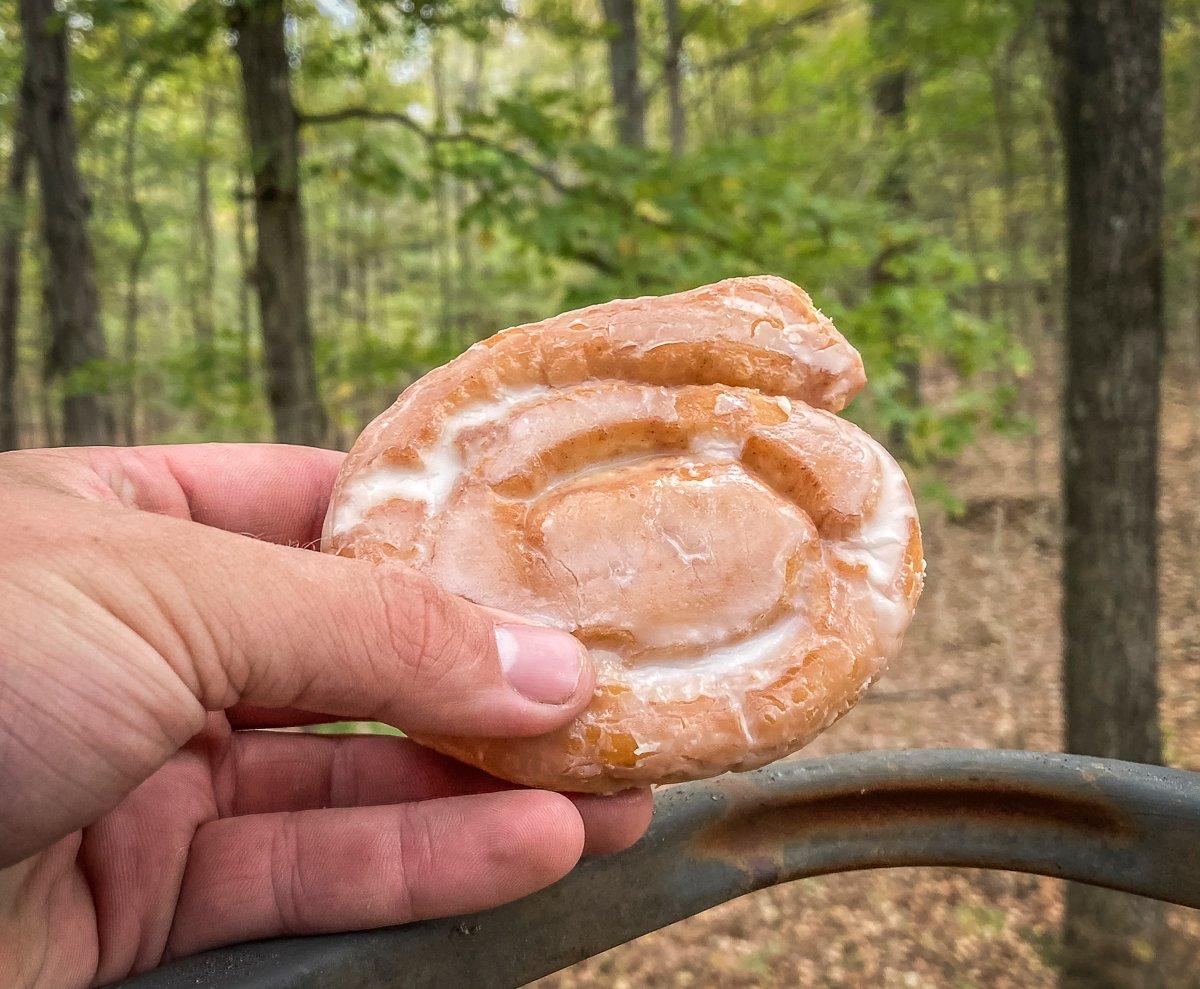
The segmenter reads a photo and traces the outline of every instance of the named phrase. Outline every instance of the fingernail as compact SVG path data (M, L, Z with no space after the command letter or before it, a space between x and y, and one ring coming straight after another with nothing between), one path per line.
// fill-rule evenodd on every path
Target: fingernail
M574 695L583 673L584 652L580 643L572 636L559 630L529 625L497 625L494 631L502 670L510 685L527 698L539 703L562 704Z

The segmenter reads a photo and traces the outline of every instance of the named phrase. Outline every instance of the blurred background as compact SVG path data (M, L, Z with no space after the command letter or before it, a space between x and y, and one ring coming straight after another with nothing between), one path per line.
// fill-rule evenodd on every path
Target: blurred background
M931 578L902 660L858 710L801 756L872 747L945 746L1071 749L1200 769L1200 510L1200 1L1057 3L1052 0L558 0L0 0L0 449L45 445L275 439L342 447L409 382L499 328L596 301L682 289L736 274L775 272L799 282L864 355L871 384L849 413L904 459L921 500ZM905 870L814 880L748 897L545 979L544 986L1200 986L1200 918L1124 897L1071 893L1049 879L949 870Z

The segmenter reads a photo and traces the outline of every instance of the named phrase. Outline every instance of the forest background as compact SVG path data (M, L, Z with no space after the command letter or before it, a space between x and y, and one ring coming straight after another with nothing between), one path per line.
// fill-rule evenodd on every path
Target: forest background
M954 524L978 512L981 456L998 499L1035 498L1056 546L1060 388L1070 331L1068 197L1072 33L1063 7L1039 0L721 0L287 0L0 0L0 121L5 182L0 227L0 449L67 443L274 439L342 447L411 380L499 328L596 301L682 289L732 275L770 271L797 280L864 354L871 385L849 412L907 462L927 513L970 547L1001 537ZM1148 90L1162 101L1165 141L1142 190L1163 245L1161 320L1172 419L1183 429L1177 471L1194 482L1200 454L1200 2L1171 0L1152 29L1162 68ZM1188 952L1195 925L1174 919L1175 945L1168 953L1126 916L1114 922L1135 965ZM1019 986L1070 971L1070 940L1009 963ZM1040 677L1057 690L1062 625L1056 617L1040 646ZM769 985L775 969L757 956L736 978ZM1165 757L1181 765L1200 757L1200 744L1178 743ZM950 986L962 965L930 948ZM1194 603L1198 578L1185 553L1182 578ZM1200 633L1179 645L1181 658L1200 658ZM1194 508L1182 523L1190 540L1200 529ZM885 965L874 984L908 975ZM675 971L711 972L676 960ZM1196 739L1191 721L1175 737ZM1057 557L1041 559L1056 580Z

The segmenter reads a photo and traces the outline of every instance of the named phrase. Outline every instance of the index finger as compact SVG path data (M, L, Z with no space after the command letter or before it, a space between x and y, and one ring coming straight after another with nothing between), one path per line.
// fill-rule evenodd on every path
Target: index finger
M333 484L345 454L335 451L277 444L194 444L133 447L93 447L24 451L5 455L26 480L40 480L85 498L117 501L138 509L178 518L284 545L314 546L318 543Z
M318 545L332 487L345 454L335 451L277 444L205 444L135 448L126 452L145 465L146 495L153 495L158 484L169 490L172 481L185 498L192 521L272 542L303 546Z

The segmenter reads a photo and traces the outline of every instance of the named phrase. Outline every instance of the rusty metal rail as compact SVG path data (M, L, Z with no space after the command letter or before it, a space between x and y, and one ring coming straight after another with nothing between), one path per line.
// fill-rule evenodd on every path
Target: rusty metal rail
M897 866L962 866L1019 871L1072 879L1200 908L1200 774L1076 756L1005 751L918 750L868 753L782 763L754 773L664 790L658 798L654 823L648 836L625 854L585 862L555 886L508 906L466 917L353 934L275 940L211 951L129 981L129 989L172 989L197 985L246 989L389 986L488 989L514 987L733 898L773 884L830 873Z

